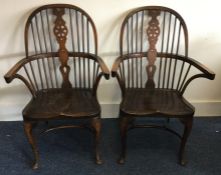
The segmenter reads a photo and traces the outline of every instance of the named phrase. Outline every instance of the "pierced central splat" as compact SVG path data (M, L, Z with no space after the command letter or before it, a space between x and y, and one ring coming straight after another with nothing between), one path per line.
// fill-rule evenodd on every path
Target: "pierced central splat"
M67 63L68 59L68 52L65 46L68 30L65 24L65 22L62 17L65 13L64 9L56 8L54 10L53 8L53 13L56 17L54 29L54 33L56 37L57 41L59 45L59 51L58 49L59 55L59 59L61 63L60 70L62 74L63 80L62 84L62 88L68 88L72 87L71 82L70 84L69 77L70 67Z
M149 43L149 48L147 54L148 64L146 68L147 72L148 78L146 85L146 88L154 88L155 86L154 79L153 81L154 74L156 70L156 66L153 64L155 63L157 54L156 45L158 38L158 37L160 33L159 22L157 18L160 14L160 12L159 11L151 10L148 14L151 17L151 21L150 19L149 24L147 30L146 30Z

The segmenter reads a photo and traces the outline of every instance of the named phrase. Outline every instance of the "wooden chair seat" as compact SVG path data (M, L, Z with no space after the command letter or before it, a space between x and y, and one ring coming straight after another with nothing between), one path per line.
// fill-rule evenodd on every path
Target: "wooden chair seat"
M85 89L75 89L73 88L64 92L62 89L51 89L43 90L39 91L36 95L36 98L32 98L32 99L28 104L23 111L23 115L25 120L33 119L40 120L38 119L46 120L51 119L55 119L61 116L65 118L69 118L92 117L98 116L100 113L100 107L96 99L92 94L91 90Z
M153 115L156 117L160 116L175 117L192 116L194 113L194 107L183 98L178 92L174 90L160 89L154 89L150 90L145 88L133 88L131 89L127 89L125 95L123 102L121 104L120 109L121 115L144 116L149 116Z

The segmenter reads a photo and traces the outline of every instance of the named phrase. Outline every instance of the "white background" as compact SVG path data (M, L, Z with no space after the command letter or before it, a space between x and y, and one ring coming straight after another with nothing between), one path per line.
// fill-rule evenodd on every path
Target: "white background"
M17 80L8 85L4 81L3 76L18 60L24 57L23 33L26 20L31 11L42 5L52 3L67 3L76 5L85 10L93 19L97 28L98 36L98 52L110 69L114 60L119 53L119 35L121 23L128 12L134 8L149 5L160 5L169 7L179 12L186 22L189 32L189 56L194 58L204 64L216 73L216 77L214 81L210 81L205 79L198 79L193 82L186 91L185 96L196 108L196 116L221 116L221 25L220 19L221 13L219 1L203 0L187 0L183 1L177 0L59 0L17 0L1 0L0 13L0 120L18 120L22 119L21 114L22 109L31 97L25 86ZM110 81L102 80L100 85L98 95L103 111L102 117L117 117L118 113L118 105L120 101L120 91L115 79L108 80Z

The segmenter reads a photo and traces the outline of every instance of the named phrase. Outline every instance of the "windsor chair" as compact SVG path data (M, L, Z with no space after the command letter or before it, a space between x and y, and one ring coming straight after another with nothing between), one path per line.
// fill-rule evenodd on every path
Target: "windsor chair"
M182 17L175 11L169 8L158 6L146 6L132 10L125 18L121 26L120 41L120 55L115 61L112 68L112 76L117 78L122 94L122 101L120 105L120 113L121 152L119 162L121 164L125 163L127 135L128 130L135 128L157 128L164 129L178 136L181 140L179 152L179 163L184 166L186 163L184 152L186 142L191 131L193 121L194 107L182 96L190 82L197 78L203 77L212 80L215 78L215 74L207 68L198 62L188 56L188 34L187 27ZM147 123L139 124L136 119L144 117L157 118L165 118L165 121L175 118L182 122L184 126L184 131L182 135L169 127L169 122L164 122L160 126L159 124L151 125Z
M22 112L24 121L24 129L34 154L34 160L33 169L38 168L39 162L39 156L35 138L32 132L37 123L44 121L49 122L53 120L62 120L77 119L81 120L80 124L71 124L51 126L47 125L45 132L66 128L86 128L93 132L95 137L95 156L97 165L102 163L99 148L99 142L101 131L101 124L100 115L101 109L96 96L97 87L102 77L109 78L109 71L102 59L97 56L97 33L94 23L89 15L82 9L73 5L63 4L52 4L42 6L33 11L30 15L26 23L25 30L25 49L26 57L18 62L5 76L6 83L9 83L16 78L20 79L27 87L32 95L32 99L27 105Z

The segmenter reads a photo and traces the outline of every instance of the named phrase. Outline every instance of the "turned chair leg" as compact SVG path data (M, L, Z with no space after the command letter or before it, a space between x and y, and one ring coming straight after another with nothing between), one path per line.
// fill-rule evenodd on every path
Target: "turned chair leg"
M100 164L99 165L103 163L103 162L100 156L100 144L101 128L101 119L98 117L94 118L92 120L92 126L95 132L95 152L96 164Z
M38 165L39 159L39 157L37 148L35 140L32 133L32 130L35 124L30 122L24 122L24 129L29 142L32 148L34 155L34 162L32 168L33 169L37 169L39 164Z
M191 132L192 128L193 121L193 117L190 118L182 120L182 124L183 122L185 129L184 127L184 131L181 142L179 154L179 163L184 166L185 165L187 164L187 160L185 158L185 146L188 138Z
M120 157L118 161L119 164L123 164L125 163L126 153L127 136L127 132L129 124L129 118L125 117L122 117L120 120L120 127L121 143L121 150Z

